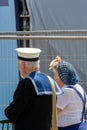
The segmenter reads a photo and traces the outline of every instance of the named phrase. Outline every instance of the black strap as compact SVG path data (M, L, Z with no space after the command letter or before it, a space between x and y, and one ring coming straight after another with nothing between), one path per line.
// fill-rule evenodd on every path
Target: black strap
M18 59L21 60L25 61L29 61L33 62L34 61L38 61L39 59L39 57L31 58L26 58L18 56Z
M80 97L82 101L83 105L82 118L82 122L85 118L85 123L86 121L86 106L85 108L86 102L86 95L84 91L84 98L82 95L76 88L72 86L68 86L68 88L71 88L75 90Z

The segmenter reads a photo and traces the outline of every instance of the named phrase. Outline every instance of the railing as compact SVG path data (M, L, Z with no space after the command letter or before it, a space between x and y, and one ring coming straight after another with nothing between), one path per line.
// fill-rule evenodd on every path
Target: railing
M87 40L87 30L49 30L45 31L41 30L43 31L25 31L9 32L0 32L0 40ZM0 120L1 128L0 126L1 130L14 130L14 126L13 124L8 121L10 120ZM87 115L86 118L87 120Z
M15 39L20 40L31 40L29 39L34 40L87 40L87 30L48 30L44 31L42 30L40 31L23 31L9 32L0 32L0 37L1 41L2 39L6 40L5 39L7 40L10 39L17 40Z
M64 35L71 34L79 34L77 35L82 34L87 34L87 30L85 29L81 30L83 29L79 30L44 30L30 31L18 31L14 32L10 31L11 32L7 31L9 32L0 32L0 35L54 35L52 34L57 35L58 35L61 34L59 35L64 34L62 35L66 34Z
M0 120L0 129L3 130L14 130L14 125L8 120Z

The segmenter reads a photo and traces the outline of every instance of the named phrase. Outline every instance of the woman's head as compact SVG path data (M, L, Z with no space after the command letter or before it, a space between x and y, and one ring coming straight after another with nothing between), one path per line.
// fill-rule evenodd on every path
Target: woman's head
M57 58L62 60L57 60L56 61L57 57L53 60L52 61L50 64L50 69L52 69L54 74L54 77L57 82L59 86L63 86L64 84L67 85L76 85L74 84L78 83L79 77L76 71L76 70L73 65L68 62L64 61L59 57Z
M58 74L63 83L67 85L76 85L74 84L78 83L79 77L76 71L76 70L73 65L68 62L64 61L63 61L59 63L58 66L57 71L58 69Z

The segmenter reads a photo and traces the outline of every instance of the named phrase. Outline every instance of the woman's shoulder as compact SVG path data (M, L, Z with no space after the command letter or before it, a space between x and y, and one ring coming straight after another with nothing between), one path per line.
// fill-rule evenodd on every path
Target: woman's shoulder
M68 86L64 86L63 89L64 94L67 94L68 96L76 93L76 91L72 88L71 88ZM76 85L71 86L77 89L82 95L83 97L84 95L84 90L82 86L78 84L74 84Z
M74 92L75 90L70 87L76 88L79 92L83 93L84 91L81 85L77 84L73 85L70 86L71 85L67 86L69 85L66 85L62 88L63 92L69 94Z
M67 94L69 93L69 95L71 91L72 92L74 90L67 85L65 85L62 89L64 93L68 93Z

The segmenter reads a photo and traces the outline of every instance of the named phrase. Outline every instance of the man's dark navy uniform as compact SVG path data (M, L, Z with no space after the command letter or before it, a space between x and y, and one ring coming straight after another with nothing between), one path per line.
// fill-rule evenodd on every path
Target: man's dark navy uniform
M5 110L5 114L11 122L13 122L15 126L15 130L50 130L51 125L52 111L52 91L49 79L48 79L47 75L41 72L40 73L39 66L37 65L33 66L33 64L36 64L38 61L40 51L41 53L40 49L28 48L19 48L18 50L17 48L18 56L18 61L19 69L20 73L23 78L24 79L20 80L16 89L13 96L13 101L9 104ZM56 94L60 94L61 92L55 81L54 82L55 84ZM28 66L28 62L31 66Z

